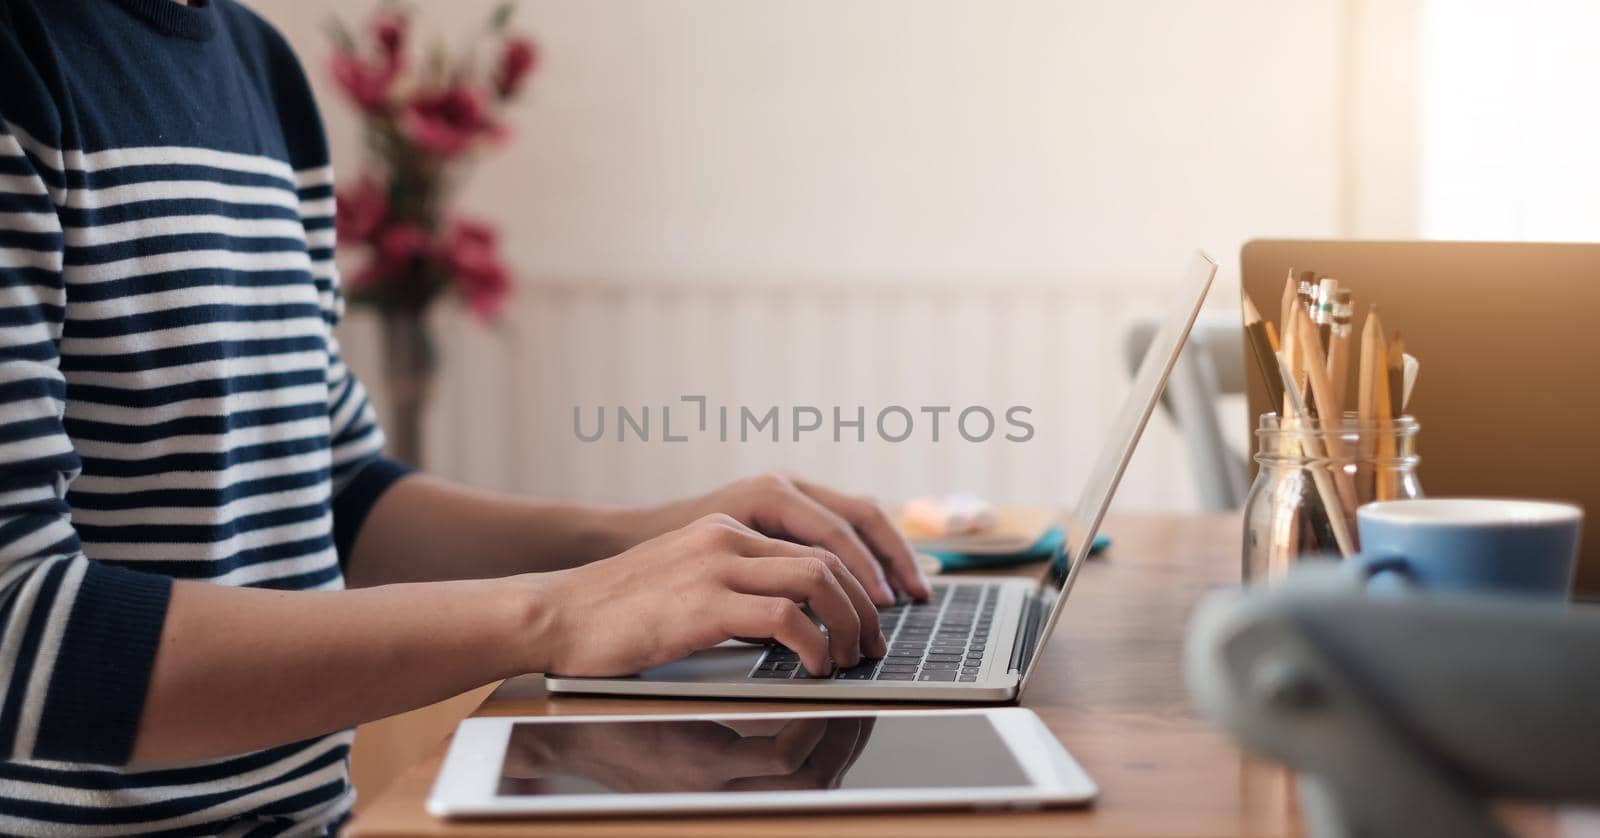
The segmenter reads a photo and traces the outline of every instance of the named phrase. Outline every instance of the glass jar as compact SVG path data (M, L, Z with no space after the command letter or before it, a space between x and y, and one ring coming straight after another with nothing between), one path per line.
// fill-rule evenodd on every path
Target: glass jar
M1262 414L1256 434L1258 473L1244 503L1243 577L1246 584L1269 583L1280 578L1297 562L1308 557L1337 558L1360 550L1354 510L1361 505L1376 500L1419 498L1422 494L1417 472L1416 438L1420 425L1410 416L1401 416L1385 426L1363 425L1354 413L1345 413L1337 429L1327 429L1317 420L1301 420L1284 427L1275 413Z

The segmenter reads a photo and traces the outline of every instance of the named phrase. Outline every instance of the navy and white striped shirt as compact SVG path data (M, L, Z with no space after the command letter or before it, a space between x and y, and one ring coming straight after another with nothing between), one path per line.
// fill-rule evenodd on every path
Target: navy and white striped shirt
M119 768L130 756L173 578L283 589L331 589L343 586L339 557L370 505L404 470L380 458L382 438L364 392L342 363L333 330L341 311L334 260L333 189L326 142L308 84L286 43L266 23L229 0L189 8L167 0L0 0L0 834L268 834L329 828L349 810L348 731L231 759L145 771Z

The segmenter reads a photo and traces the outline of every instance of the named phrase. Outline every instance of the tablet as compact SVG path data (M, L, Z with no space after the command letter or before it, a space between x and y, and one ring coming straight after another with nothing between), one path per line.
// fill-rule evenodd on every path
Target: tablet
M428 801L428 812L444 817L593 816L661 813L929 808L1037 808L1046 804L1087 804L1098 792L1093 782L1032 711L1020 708L810 712L700 715L471 718L460 724Z

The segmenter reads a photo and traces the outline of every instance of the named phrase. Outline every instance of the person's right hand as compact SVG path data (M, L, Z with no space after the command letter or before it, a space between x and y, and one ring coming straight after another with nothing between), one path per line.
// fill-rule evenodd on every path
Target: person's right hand
M862 586L836 555L823 550L763 536L726 515L714 514L650 540L609 559L542 576L548 586L550 615L547 636L529 640L544 645L550 673L571 676L619 676L677 660L735 637L770 638L795 651L809 674L826 675L834 664L853 667L864 657L882 657L887 651L876 609ZM801 608L806 606L828 629L826 636Z

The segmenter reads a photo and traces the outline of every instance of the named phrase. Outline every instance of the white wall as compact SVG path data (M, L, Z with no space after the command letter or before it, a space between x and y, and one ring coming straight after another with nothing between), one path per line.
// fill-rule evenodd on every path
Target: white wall
M1213 302L1232 304L1238 245L1256 235L1336 235L1348 202L1341 163L1345 0L1176 0L976 3L927 0L786 3L773 0L539 0L522 4L518 19L543 42L545 61L515 122L519 138L503 153L489 157L462 197L465 210L497 218L510 233L509 248L521 281L634 285L763 284L793 288L863 283L934 288L961 285L1148 288L1171 279L1191 248L1206 247L1226 266ZM336 5L349 20L371 4L252 0L290 36L319 86L342 173L360 167L353 122L326 82L323 22ZM423 5L423 28L461 33L488 12L488 0ZM1114 346L1083 357L1023 360L1022 377L1114 363ZM477 375L465 348L451 359L450 375ZM1140 466L1171 481L1183 463L1164 461ZM358 369L375 368L359 339L349 350Z
M1336 0L1176 0L972 3L931 0L787 3L770 0L548 0L523 3L518 18L545 43L545 63L518 118L519 139L505 154L486 161L464 204L515 226L514 258L528 276L765 281L1027 278L1052 283L1082 277L1148 279L1168 276L1190 247L1205 246L1227 258L1251 235L1332 233L1337 222L1341 3ZM327 93L321 23L337 4L347 19L369 4L256 0L252 4L286 30L319 81L326 109L346 114ZM493 5L483 0L422 4L426 28L463 29ZM356 167L349 119L333 120L343 170Z

